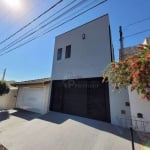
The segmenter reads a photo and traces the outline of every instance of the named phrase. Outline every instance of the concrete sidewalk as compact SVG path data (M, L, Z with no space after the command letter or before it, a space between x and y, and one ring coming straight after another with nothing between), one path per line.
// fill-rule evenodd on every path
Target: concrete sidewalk
M111 125L106 123L85 118L69 115L53 112L49 112L48 114L36 119L30 121L15 128L8 130L4 132L0 133L0 143L4 145L9 150L132 150L131 143L131 136L129 130ZM139 150L137 144L135 144L137 150Z
M40 114L31 112L23 110L17 109L14 109L10 110L4 110L0 112L0 133L5 132L5 131L11 129L12 131L12 129L20 126L25 123L30 121L42 115Z

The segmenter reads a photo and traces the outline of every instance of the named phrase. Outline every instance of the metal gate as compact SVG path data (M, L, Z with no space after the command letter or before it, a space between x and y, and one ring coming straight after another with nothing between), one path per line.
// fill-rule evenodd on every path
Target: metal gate
M109 95L108 84L106 83L102 83L102 78L90 78L86 79L81 79L53 81L52 84L51 103L50 110L55 111L71 114L94 119L103 121L110 122L110 116L109 99Z

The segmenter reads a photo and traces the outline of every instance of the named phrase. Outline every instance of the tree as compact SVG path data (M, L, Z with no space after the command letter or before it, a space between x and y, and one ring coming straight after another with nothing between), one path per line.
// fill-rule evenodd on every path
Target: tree
M2 94L7 94L9 91L9 87L6 82L2 81L0 81L0 96L4 95Z
M142 99L146 99L150 101L150 46L146 45L139 45L138 47L138 51L136 55L125 58L125 59L118 62L113 62L110 64L108 66L104 72L103 74L104 80L104 81L108 81L112 83L113 84L115 89L126 87L129 87L127 86L131 85L131 91L135 90L140 94Z

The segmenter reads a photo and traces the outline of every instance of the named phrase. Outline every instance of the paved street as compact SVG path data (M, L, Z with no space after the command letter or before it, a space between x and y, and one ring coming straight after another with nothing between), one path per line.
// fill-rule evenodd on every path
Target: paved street
M35 113L22 110L16 109L13 110L9 110L1 111L0 114L0 133L4 132L10 129L13 130L11 129L16 128L21 125L32 120L33 119L38 117L42 115Z
M0 143L1 143L10 150L42 150L40 149L47 150L132 150L131 145L131 138L129 130L118 127L102 122L88 119L80 117L69 115L53 112L49 112L48 114L43 116L39 118L34 117L27 120L22 121L18 122L21 124L16 126L4 128L3 132L0 133ZM139 150L138 148L135 150Z

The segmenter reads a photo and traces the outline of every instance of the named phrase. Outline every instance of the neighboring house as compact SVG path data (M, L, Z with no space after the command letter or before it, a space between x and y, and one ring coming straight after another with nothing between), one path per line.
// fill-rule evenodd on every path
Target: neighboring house
M30 81L17 82L12 85L14 85L18 87L18 91L16 104L16 108L18 108L30 111L39 113L44 114L48 112L49 98L49 93L50 89L49 89L51 81L50 78L43 78L45 79L29 80Z
M10 90L8 94L3 94L5 95L0 96L0 110L3 109L11 109L15 108L17 93L17 88L10 85L9 86ZM9 82L8 83L9 85Z
M138 95L136 91L132 91L132 93L129 86L128 90L130 103L131 115L132 120L132 124L134 128L134 129L143 131L150 132L150 102L146 100L141 99L139 95ZM132 56L137 54L138 53L137 46L139 45L131 47L130 48L126 48L122 49L120 54L120 58L124 59L125 58L128 56ZM147 38L145 39L143 44L145 44L150 45L150 38Z
M135 55L138 53L138 47L136 46L131 46L133 47L129 47L121 49L120 50L120 60L122 60L127 57Z
M119 53L120 51L120 60L124 60L123 59L129 56L132 56L137 54L139 50L138 49L138 45L134 45L136 46L133 46L121 49L120 49ZM143 43L144 44L150 45L150 38L146 38ZM140 44L141 44L141 43L140 42Z
M130 109L128 105L129 101L128 93L121 92L119 93L112 92L112 87L107 83L102 82L103 78L102 77L103 72L107 65L114 60L114 54L111 41L111 36L109 20L108 14L103 16L83 25L56 37L54 54L52 72L52 83L50 103L50 110L65 113L71 114L103 121L110 122L113 124L121 125L121 119L127 116L130 116Z

